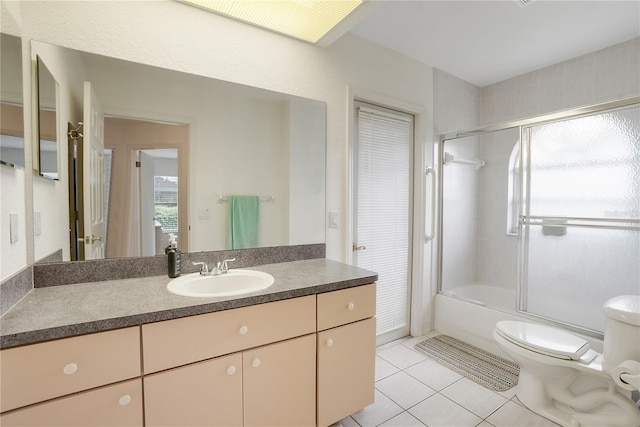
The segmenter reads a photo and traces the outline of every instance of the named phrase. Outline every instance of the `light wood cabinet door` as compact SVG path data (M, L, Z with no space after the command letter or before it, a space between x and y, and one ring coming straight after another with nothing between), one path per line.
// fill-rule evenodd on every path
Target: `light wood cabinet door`
M34 427L45 426L86 427L111 426L118 427L143 426L142 392L141 379L136 379L125 382L103 387L21 409L0 415L0 423L3 427L24 426Z
M245 351L243 357L244 426L289 426L302 427L315 425L315 379L316 335L313 334Z
M147 427L164 426L243 426L242 401L242 354L237 353L144 377L145 423Z
M140 327L128 328L91 334L2 350L0 354L0 395L0 407L2 412L88 389L140 376Z
M368 406L374 402L375 374L375 318L367 319L318 333L317 387L318 411L318 426L327 426Z

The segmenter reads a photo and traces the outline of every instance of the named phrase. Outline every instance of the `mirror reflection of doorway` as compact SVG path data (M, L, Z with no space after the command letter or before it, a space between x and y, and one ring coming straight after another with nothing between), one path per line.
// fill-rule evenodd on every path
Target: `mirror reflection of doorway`
M105 147L111 150L110 180L106 181L109 207L107 230L106 258L156 255L163 254L170 234L178 235L178 247L182 250L188 250L187 233L187 173L189 126L182 124L164 123L122 118L106 117L105 122ZM108 225L117 224L117 228Z
M164 248L168 246L170 234L179 235L178 206L179 193L178 162L178 154L177 149L153 149L149 150L137 150L137 159L136 165L139 187L138 197L139 201L140 249L142 256L164 255Z

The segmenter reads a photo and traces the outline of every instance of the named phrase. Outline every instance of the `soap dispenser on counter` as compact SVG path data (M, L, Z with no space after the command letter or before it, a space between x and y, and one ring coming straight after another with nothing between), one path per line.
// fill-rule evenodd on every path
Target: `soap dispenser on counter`
M173 278L179 277L181 274L181 253L177 247L177 236L173 234L169 234L169 246L164 250L168 257L168 277Z

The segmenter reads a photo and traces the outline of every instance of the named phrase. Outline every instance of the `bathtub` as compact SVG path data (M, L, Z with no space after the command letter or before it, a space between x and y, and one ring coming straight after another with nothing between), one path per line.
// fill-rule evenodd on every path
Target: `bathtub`
M515 314L516 295L515 290L485 284L473 283L456 287L450 290L443 291L442 294L472 303L508 313Z
M485 284L467 284L440 293L435 296L435 305L434 328L437 332L454 337L493 353L505 356L495 341L492 334L496 323L503 320L514 320L545 324L540 320L516 311L516 295L515 291ZM570 331L588 341L594 350L602 353L603 341L596 338L586 336Z

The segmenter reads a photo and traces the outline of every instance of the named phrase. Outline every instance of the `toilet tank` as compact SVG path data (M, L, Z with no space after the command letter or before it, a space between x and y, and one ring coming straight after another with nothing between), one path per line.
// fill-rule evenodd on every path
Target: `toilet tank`
M603 305L603 311L605 315L605 322L603 356L603 367L605 371L611 373L613 369L626 360L640 361L640 295L623 295L612 298Z

